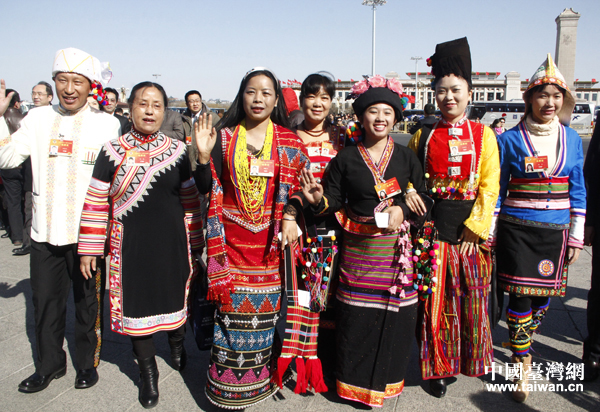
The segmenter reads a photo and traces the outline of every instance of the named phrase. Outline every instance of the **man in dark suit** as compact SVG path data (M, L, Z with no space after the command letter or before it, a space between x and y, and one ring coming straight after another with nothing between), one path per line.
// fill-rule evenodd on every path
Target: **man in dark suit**
M120 124L121 134L125 134L130 130L131 126L129 120L125 117L121 115L115 113L118 103L118 93L115 89L111 88L106 88L105 91L107 104L104 106L102 106L102 110L118 119Z
M172 110L166 109L163 122L160 128L160 131L170 138L179 140L185 142L184 129L181 113Z
M188 144L189 144L188 152L191 163L192 170L196 169L196 162L192 160L197 158L198 154L195 141L194 128L194 123L205 113L210 114L212 113L212 123L213 127L217 124L220 119L219 116L212 112L206 105L203 101L200 92L196 90L189 90L185 96L185 100L187 108L184 112L182 116L185 137L190 136Z
M426 104L424 108L424 118L420 120L414 125L413 125L409 131L410 135L415 133L424 126L431 126L438 121L435 115L435 106L432 104Z

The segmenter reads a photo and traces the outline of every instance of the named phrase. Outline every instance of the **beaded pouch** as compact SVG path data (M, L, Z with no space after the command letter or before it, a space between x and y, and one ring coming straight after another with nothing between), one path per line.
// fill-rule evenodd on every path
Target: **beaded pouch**
M336 235L318 235L314 237L306 239L306 244L297 250L296 254L298 266L302 267L302 273L301 277L306 289L310 294L310 309L315 312L321 312L325 310L329 299L330 287L332 283L332 278L335 273L338 252L337 239Z
M414 273L413 277L414 281L413 287L419 291L420 300L425 300L434 292L436 292L436 287L438 280L435 275L435 271L441 263L439 256L439 244L437 241L437 232L433 221L426 221L413 239L413 253Z

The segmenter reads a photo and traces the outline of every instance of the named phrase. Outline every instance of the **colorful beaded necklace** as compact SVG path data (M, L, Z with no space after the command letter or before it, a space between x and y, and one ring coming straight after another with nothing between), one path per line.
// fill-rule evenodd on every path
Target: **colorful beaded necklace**
M268 125L263 147L259 153L255 155L251 154L247 148L245 120L243 120L236 128L234 133L235 147L232 172L231 174L232 182L236 188L236 196L241 213L247 221L257 224L262 222L264 215L268 182L269 178L261 176L250 176L249 157L265 160L270 160L273 140L273 125L270 119Z

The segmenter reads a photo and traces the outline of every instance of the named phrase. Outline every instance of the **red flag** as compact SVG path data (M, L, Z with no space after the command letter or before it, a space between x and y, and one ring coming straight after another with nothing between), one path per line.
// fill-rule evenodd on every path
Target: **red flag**
M340 82L342 81L338 78L338 80L336 81Z
M351 78L351 82L355 82L355 80Z

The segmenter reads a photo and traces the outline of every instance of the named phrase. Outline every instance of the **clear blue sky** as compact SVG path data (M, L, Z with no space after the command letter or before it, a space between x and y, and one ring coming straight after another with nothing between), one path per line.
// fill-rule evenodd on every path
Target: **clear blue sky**
M152 73L162 74L159 80L169 95L180 97L189 89L199 89L205 98L233 99L245 72L255 66L268 66L281 78L302 80L313 71L326 70L345 81L371 72L371 10L359 0L257 0L253 1L231 0L169 0L71 1L21 0L3 2L0 6L4 29L0 75L28 101L33 84L40 80L51 81L51 67L56 50L67 47L80 48L111 64L114 75L110 87L130 86L144 80L153 80ZM583 15L579 21L575 79L600 79L600 0L495 1L467 0L435 0L425 1L389 0L377 13L377 48L376 71L381 74L394 70L404 78L415 66L410 56L430 57L438 43L466 36L470 42L474 71L499 71L503 77L508 71L519 71L522 79L529 78L550 51L554 56L556 36L555 18L568 6ZM427 71L424 59L419 64L419 71Z

